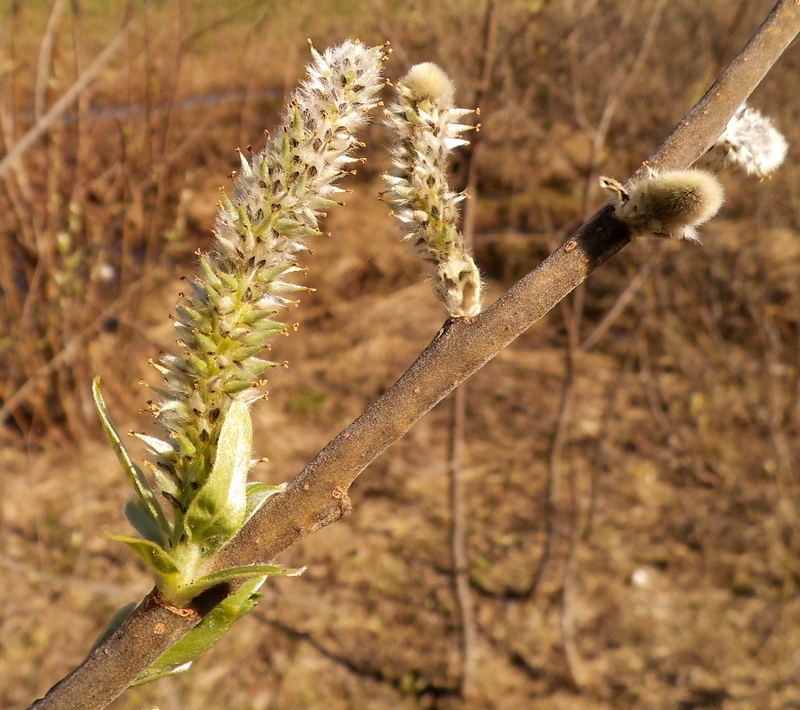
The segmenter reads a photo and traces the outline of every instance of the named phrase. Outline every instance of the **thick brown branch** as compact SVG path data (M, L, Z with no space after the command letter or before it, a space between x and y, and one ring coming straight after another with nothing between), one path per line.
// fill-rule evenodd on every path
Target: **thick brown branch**
M628 228L614 219L608 205L593 216L568 241L476 319L449 321L402 378L360 417L332 441L289 486L284 494L273 497L214 562L216 568L268 561L315 530L339 519L349 508L348 489L359 473L444 397L522 333L629 242ZM750 42L698 104L684 118L648 162L656 168L673 169L690 166L714 142L735 110L750 94L800 30L800 1L781 0ZM208 605L195 605L199 615L194 619L176 615L155 603L152 593L122 630L96 649L86 661L33 707L88 710L105 707L160 655L195 625ZM214 590L219 595L229 590Z

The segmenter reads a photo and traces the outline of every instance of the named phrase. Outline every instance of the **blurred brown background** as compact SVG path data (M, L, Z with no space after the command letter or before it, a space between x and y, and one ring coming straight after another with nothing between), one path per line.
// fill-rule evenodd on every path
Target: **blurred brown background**
M464 467L466 546L475 613L476 697L460 698L460 622L453 588L447 462L452 406L442 403L364 473L351 492L355 513L286 553L283 564L309 566L302 578L268 581L263 602L187 674L129 691L111 707L180 709L591 708L800 708L800 484L800 168L797 162L800 56L792 46L750 101L773 118L792 144L787 163L768 181L726 172L727 205L702 231L703 244L636 241L591 277L580 295L557 308L467 383ZM90 379L98 373L120 429L148 429L140 380L155 381L146 360L175 345L168 314L199 248L208 248L218 190L238 163L236 146L260 148L308 59L307 36L321 49L350 36L395 47L386 72L394 81L417 61L437 61L455 78L460 106L473 106L482 59L485 5L476 1L173 1L136 4L137 25L92 85L0 180L0 512L0 707L24 707L78 663L115 609L150 590L150 580L127 549L97 536L103 530L122 531L126 481L102 435L90 400ZM605 200L596 186L599 173L625 178L648 156L751 36L772 5L771 0L508 1L496 4L497 39L491 87L482 100L474 251L488 283L488 303L538 263ZM353 192L326 222L332 236L316 240L307 282L316 289L288 319L300 322L299 332L277 342L273 358L291 363L270 377L270 401L254 410L258 479L286 481L405 370L445 319L419 261L378 199L388 137L378 117L365 136L367 163L347 185ZM0 4L0 134L4 154L53 106L125 23L124 3L35 1ZM569 326L583 344L570 371L566 359ZM455 182L463 181L463 158L455 160Z

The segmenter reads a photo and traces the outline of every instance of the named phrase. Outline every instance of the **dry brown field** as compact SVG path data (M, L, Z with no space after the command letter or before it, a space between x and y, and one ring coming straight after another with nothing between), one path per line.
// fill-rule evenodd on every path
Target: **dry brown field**
M354 513L290 549L279 562L309 568L300 578L268 580L261 603L187 673L129 690L110 706L116 710L360 710L477 708L563 710L691 709L766 710L800 708L800 132L800 49L791 46L753 96L751 104L772 117L791 143L787 163L769 180L725 172L726 205L702 231L703 244L638 239L594 273L584 286L467 382L464 441L465 537L475 622L476 694L461 698L461 622L453 585L448 464L453 409L446 399L365 471L350 491ZM155 382L148 360L175 346L169 313L200 248L209 248L218 191L238 164L237 147L260 147L308 59L307 36L321 48L350 37L394 46L386 74L394 81L415 61L437 61L457 82L459 106L473 105L481 62L484 2L183 0L135 4L136 25L93 82L0 181L0 708L24 708L79 662L114 611L148 592L153 583L128 549L98 534L126 529L120 512L128 487L91 406L91 379L102 375L106 398L121 430L149 430L144 382ZM754 32L773 4L768 0L513 0L497 3L493 82L482 100L474 252L488 285L487 304L534 267L605 201L597 175L628 176L658 145ZM307 263L310 293L290 316L300 329L277 343L271 357L290 366L270 373L270 400L255 407L257 479L286 482L398 378L439 330L445 318L422 264L379 199L388 135L378 119L364 134L366 163L347 185L346 206L332 211ZM0 2L0 157L40 120L125 23L126 5L95 0L65 4L51 32L52 2ZM583 344L572 368L566 367L570 327ZM464 159L455 159L454 182L464 184ZM43 38L52 40L50 58L40 70Z

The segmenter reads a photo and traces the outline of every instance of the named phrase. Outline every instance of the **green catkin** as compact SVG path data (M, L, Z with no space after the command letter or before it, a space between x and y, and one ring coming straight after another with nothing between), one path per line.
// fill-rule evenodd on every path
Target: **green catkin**
M293 302L291 295L306 288L285 280L303 270L297 263L307 237L317 235L320 209L339 203L334 198L344 191L335 184L355 159L350 154L360 145L354 135L368 120L367 113L378 104L378 93L385 83L380 76L387 49L348 41L321 54L313 49L307 78L291 97L282 127L250 161L243 154L233 196L222 195L214 231L215 251L199 254L199 269L188 294L182 296L176 307L175 329L184 352L178 355L165 355L156 367L164 379L150 408L165 438L141 437L156 458L156 466L172 471L179 482L178 494L172 493L179 508L186 509L214 458L214 448L224 416L233 399L249 404L265 395L263 375L277 364L257 357L275 335L287 332L289 327L275 317ZM211 411L217 412L213 423L205 414Z

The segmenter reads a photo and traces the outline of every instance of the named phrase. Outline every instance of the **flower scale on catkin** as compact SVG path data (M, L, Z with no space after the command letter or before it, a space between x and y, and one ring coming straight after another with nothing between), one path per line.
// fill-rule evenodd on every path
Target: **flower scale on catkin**
M383 196L392 206L395 215L409 230L405 238L413 239L422 252L424 258L436 267L435 289L452 317L471 317L480 313L482 285L479 272L471 256L467 253L463 236L457 228L459 202L464 199L464 194L450 191L447 177L447 163L451 149L468 143L458 136L473 126L458 123L461 118L472 111L454 107L454 85L443 70L433 63L414 65L397 84L397 100L386 109L387 122L396 135L393 153L394 169L383 177L389 186Z
M636 236L670 237L698 241L697 227L705 223L717 213L724 200L724 190L717 178L710 172L694 169L666 171L655 171L650 168L648 176L634 180L623 186L617 181L607 177L600 177L600 186L611 195L616 217L631 228Z
M174 324L183 352L179 355L164 355L156 367L163 376L163 386L154 389L158 399L149 403L156 420L166 433L165 441L140 435L157 457L157 480L176 511L185 510L207 475L225 412L234 400L248 405L264 395L264 373L277 364L259 356L275 335L288 333L288 325L276 318L278 313L293 302L293 294L307 289L286 279L301 270L297 256L306 250L305 238L319 234L320 211L338 203L336 197L344 191L335 185L355 160L351 154L360 144L354 134L368 122L368 112L379 103L378 93L385 83L380 74L388 49L347 41L320 54L313 48L307 78L291 96L281 129L269 139L264 149L248 160L243 154L233 196L222 195L215 227L215 252L199 254L200 271L177 303Z
M714 147L721 152L725 165L734 165L751 175L764 177L775 171L783 162L788 150L788 143L769 118L764 116L758 111L743 104L736 111L715 143Z

